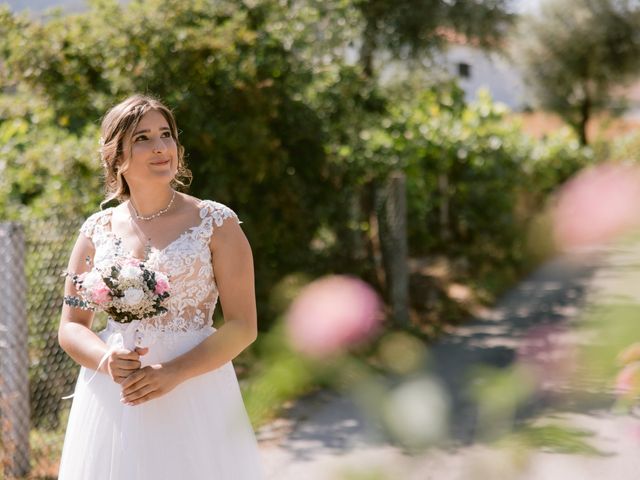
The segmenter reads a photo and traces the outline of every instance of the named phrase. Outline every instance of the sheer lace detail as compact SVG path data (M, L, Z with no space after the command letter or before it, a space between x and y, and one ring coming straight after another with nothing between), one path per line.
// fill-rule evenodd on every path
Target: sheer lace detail
M152 248L146 263L149 267L163 272L170 277L171 295L167 301L168 313L141 321L137 329L144 331L156 331L189 332L210 326L213 314L218 298L218 291L214 276L209 245L210 239L216 228L221 227L227 218L237 218L236 213L223 204L209 200L203 200L199 202L201 223L186 230L168 245L162 249ZM113 207L90 215L79 230L92 240L95 248L94 265L113 263L118 248L117 235L112 232L110 223Z

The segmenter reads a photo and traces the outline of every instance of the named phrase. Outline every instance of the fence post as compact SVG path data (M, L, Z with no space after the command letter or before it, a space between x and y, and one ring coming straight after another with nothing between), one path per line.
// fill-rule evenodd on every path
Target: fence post
M7 478L26 476L30 470L30 453L29 442L30 422L28 336L27 311L26 305L25 236L23 226L14 222L0 222L0 422L0 440L2 447L4 474Z
M410 322L409 315L409 283L407 221L406 178L404 172L396 171L391 174L384 188L378 190L377 208L380 221L379 228L384 260L389 298L393 312L395 324L399 326L408 326Z

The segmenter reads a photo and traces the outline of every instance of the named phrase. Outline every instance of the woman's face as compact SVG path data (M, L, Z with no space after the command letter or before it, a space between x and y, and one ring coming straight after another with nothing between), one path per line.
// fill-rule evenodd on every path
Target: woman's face
M130 137L125 138L123 147L124 153L124 164L127 170L122 174L130 186L149 182L167 184L176 176L178 165L177 146L165 117L159 111L151 110L144 115Z

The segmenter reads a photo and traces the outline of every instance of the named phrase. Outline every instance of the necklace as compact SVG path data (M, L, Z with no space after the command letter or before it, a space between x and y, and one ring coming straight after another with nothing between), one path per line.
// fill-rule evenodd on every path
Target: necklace
M175 198L176 192L177 191L173 190L173 194L171 199L168 205L163 209L149 216L142 216L138 214L135 208L131 202L130 200L130 204L138 221L139 220L151 220L162 215L168 211L171 207L173 203Z

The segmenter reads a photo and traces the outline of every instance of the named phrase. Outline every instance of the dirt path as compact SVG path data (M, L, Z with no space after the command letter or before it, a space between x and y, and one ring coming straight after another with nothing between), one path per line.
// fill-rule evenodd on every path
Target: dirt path
M506 295L497 306L453 331L430 349L430 367L446 386L454 413L450 426L451 448L431 451L419 458L410 457L383 439L350 398L326 390L299 400L287 414L257 432L268 479L335 480L349 478L425 480L430 479L449 480L498 477L482 470L486 467L492 471L497 462L504 464L504 479L543 480L564 478L589 480L615 474L617 480L640 479L640 421L632 416L617 416L610 413L612 397L609 392L590 393L579 402L565 403L561 411L549 412L549 397L542 395L532 400L520 414L524 417L544 413L593 432L590 442L606 454L597 457L539 452L530 457L525 469L516 473L503 453L476 442L476 406L467 396L465 375L470 366L485 365L499 368L511 365L525 342L531 341L530 329L543 327L552 335L564 335L563 342L579 342L572 329L581 321L580 314L596 296L623 295L640 300L640 244L584 253L579 256L560 258L546 264ZM346 472L361 472L368 469L384 472L387 476L345 476ZM588 378L583 388L588 391Z

